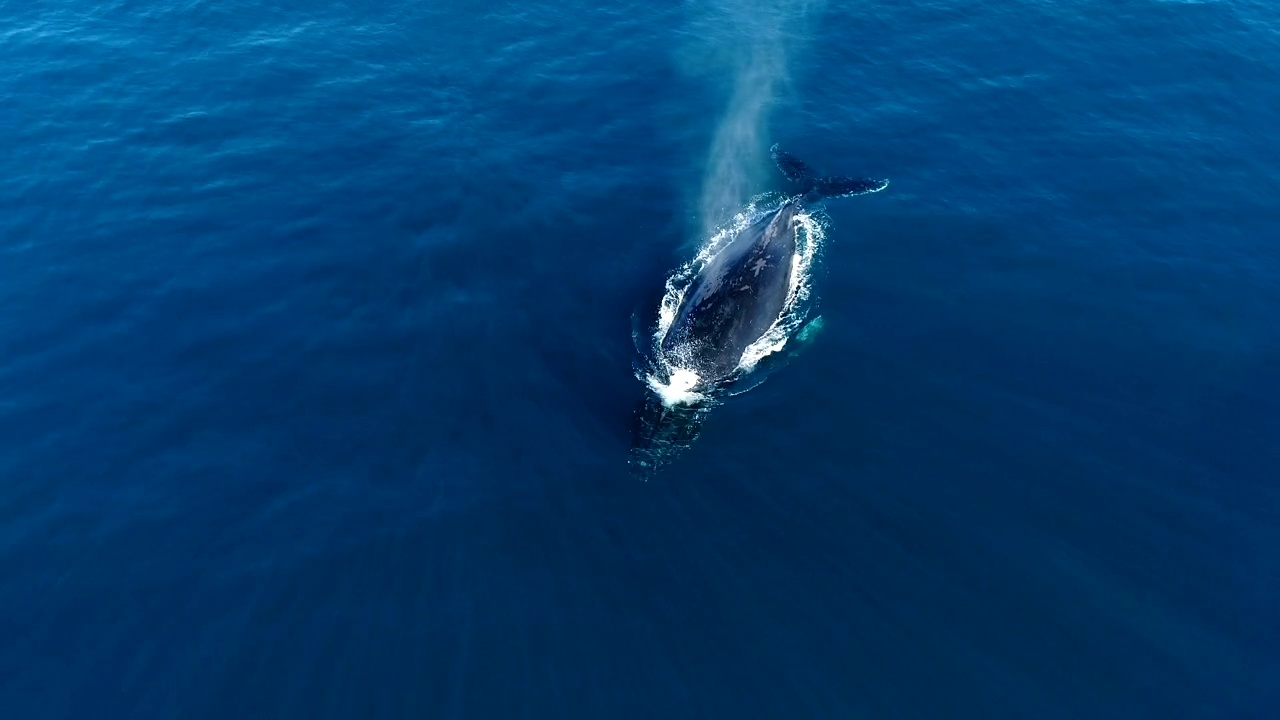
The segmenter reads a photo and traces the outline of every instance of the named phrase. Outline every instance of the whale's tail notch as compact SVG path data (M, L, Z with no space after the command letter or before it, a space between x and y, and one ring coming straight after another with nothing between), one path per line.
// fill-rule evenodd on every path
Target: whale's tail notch
M771 157L784 177L798 187L798 194L811 201L835 197L846 197L878 192L886 188L889 184L888 180L834 176L823 177L815 174L808 166L793 155L781 150L777 143L770 148Z

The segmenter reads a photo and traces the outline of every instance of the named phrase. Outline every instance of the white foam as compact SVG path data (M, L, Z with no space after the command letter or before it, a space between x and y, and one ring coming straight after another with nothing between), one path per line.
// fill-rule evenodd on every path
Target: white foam
M658 378L651 374L647 378L648 385L662 400L664 404L670 407L680 404L691 405L706 400L706 396L693 390L701 379L697 372L686 368L676 368L670 373L668 381L664 383Z

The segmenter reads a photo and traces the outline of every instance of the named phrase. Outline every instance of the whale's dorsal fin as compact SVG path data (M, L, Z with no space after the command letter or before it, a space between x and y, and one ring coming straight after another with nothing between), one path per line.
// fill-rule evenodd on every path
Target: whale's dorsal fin
M791 154L781 150L777 143L770 148L772 158L781 173L790 181L799 185L800 194L807 196L811 200L834 197L846 197L876 192L885 189L889 184L888 180L834 176L819 177L803 162Z

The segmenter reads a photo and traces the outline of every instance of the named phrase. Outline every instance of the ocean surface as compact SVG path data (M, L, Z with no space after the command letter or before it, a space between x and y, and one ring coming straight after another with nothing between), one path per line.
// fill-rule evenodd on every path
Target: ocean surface
M1258 719L1280 717L1280 12L1273 1L871 2L404 2L0 0L0 718L813 718ZM767 151L776 142L825 173L889 178L885 192L828 202L822 260L812 279L822 330L762 384L716 408L689 449L646 482L627 471L633 417L647 390L636 374L636 327L652 321L667 278L750 198L782 187Z

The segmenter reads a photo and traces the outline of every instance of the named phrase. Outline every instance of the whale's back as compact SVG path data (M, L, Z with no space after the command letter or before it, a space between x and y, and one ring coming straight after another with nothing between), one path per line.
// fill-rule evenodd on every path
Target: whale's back
M695 370L705 383L727 378L738 367L744 351L770 328L784 310L790 286L793 257L796 251L794 219L799 210L798 202L790 201L745 229L705 265L685 294L674 321L662 343L662 350L677 364Z

